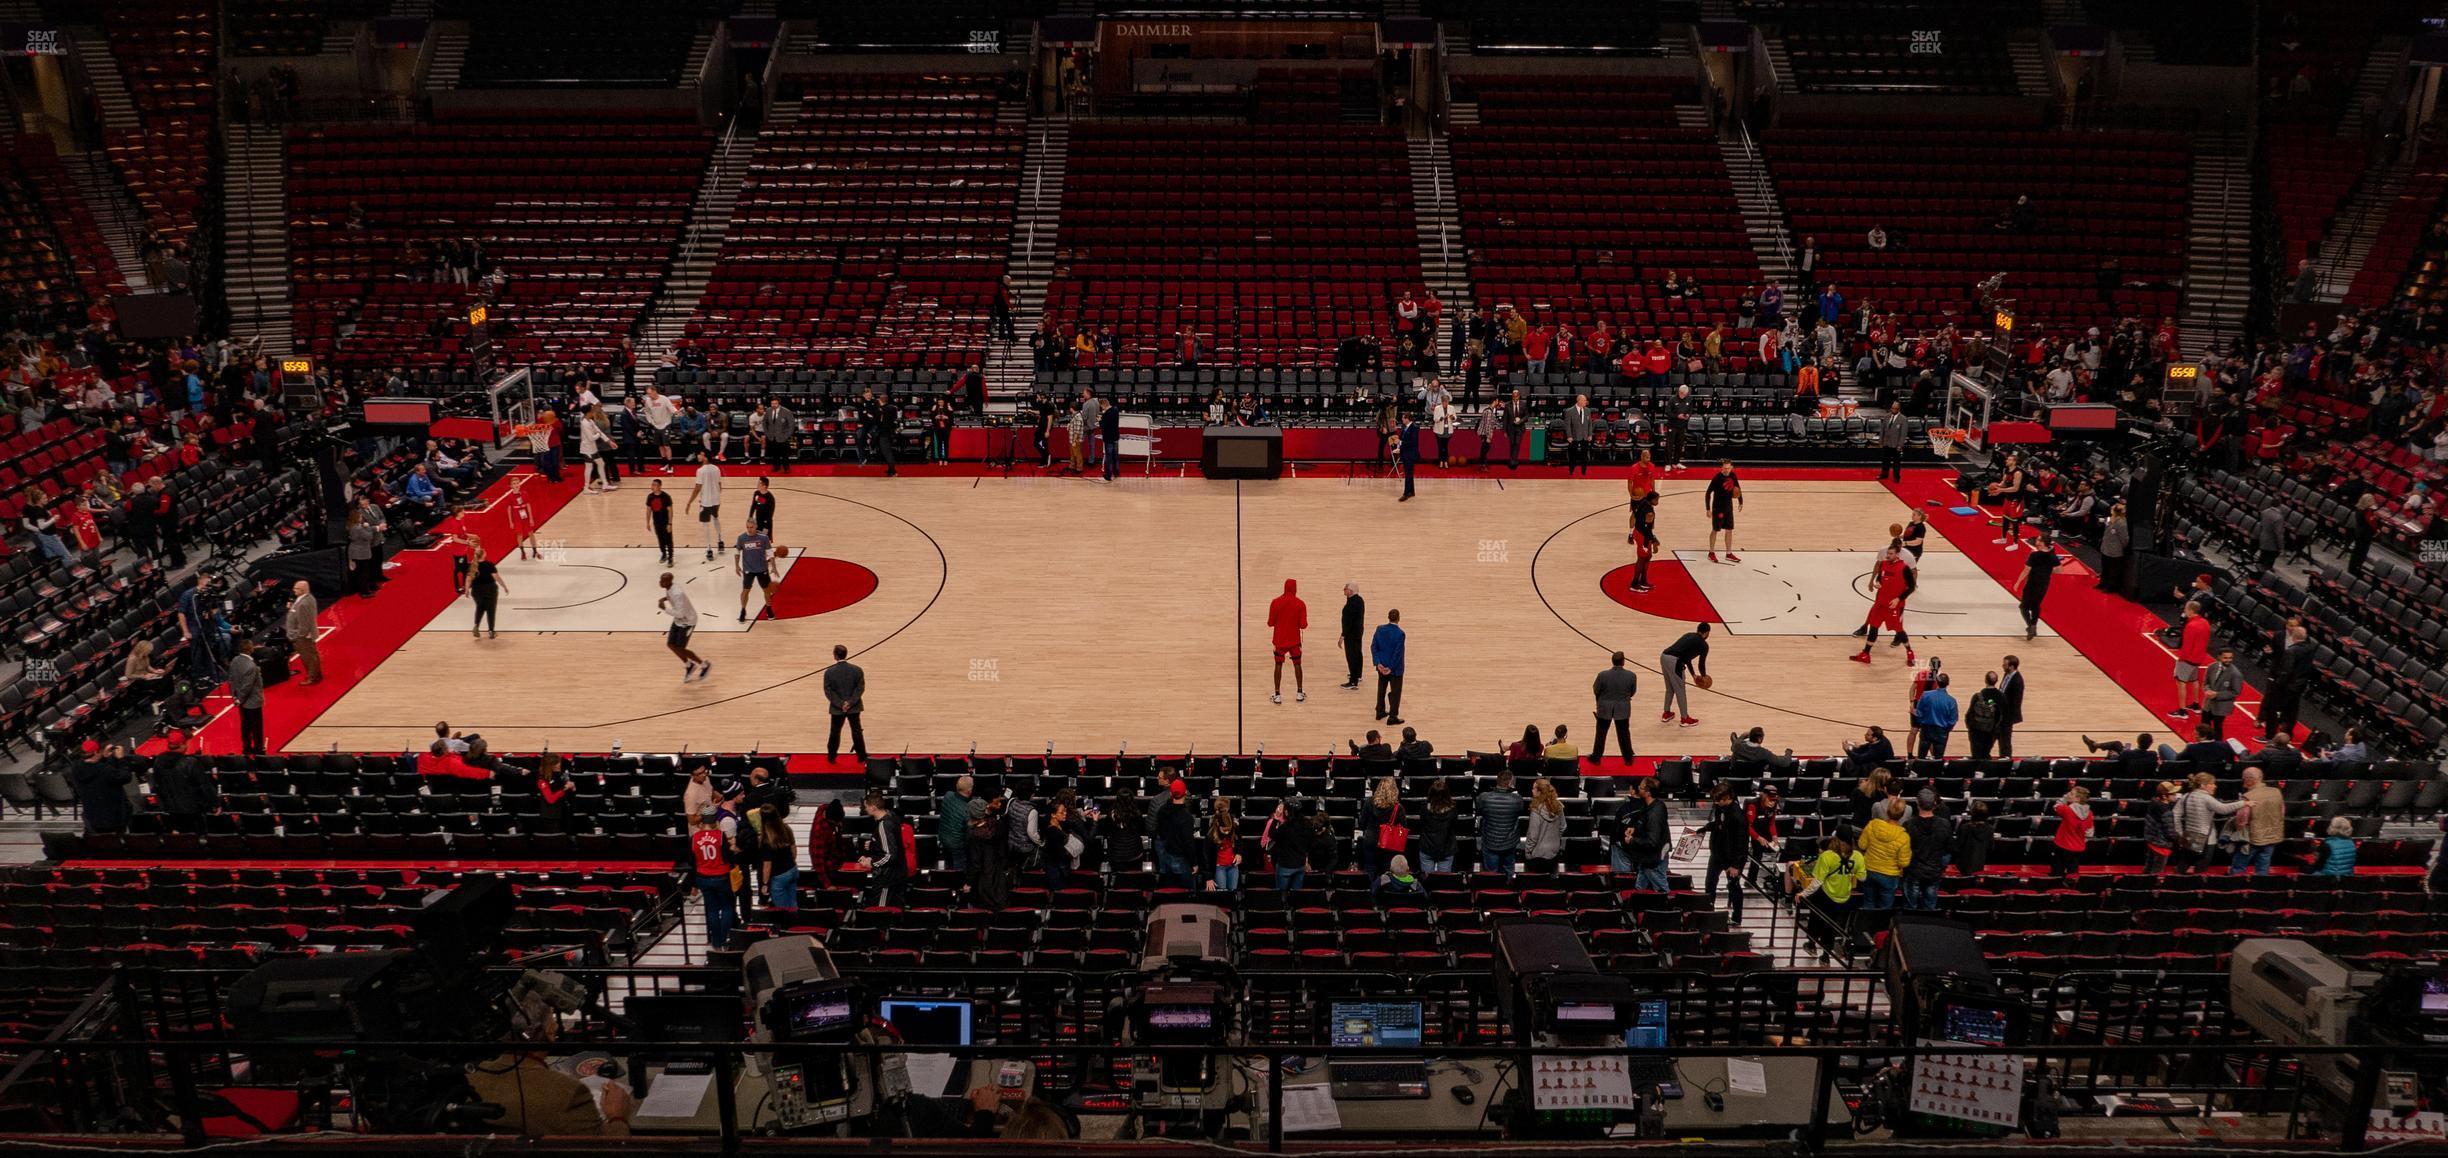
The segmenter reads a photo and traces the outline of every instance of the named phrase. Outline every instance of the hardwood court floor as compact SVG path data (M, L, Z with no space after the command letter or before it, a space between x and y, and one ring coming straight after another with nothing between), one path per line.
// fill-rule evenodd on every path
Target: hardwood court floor
M486 735L498 749L822 751L827 723L818 674L839 642L867 672L866 723L873 751L1225 751L1316 752L1358 737L1372 725L1370 685L1347 693L1336 635L1344 581L1360 585L1370 631L1397 607L1410 640L1403 716L1441 751L1484 750L1519 737L1524 723L1563 724L1588 748L1591 680L1613 647L1626 651L1642 680L1631 730L1643 754L1722 754L1728 730L1765 726L1772 747L1831 754L1870 723L1902 729L1909 681L1900 652L1881 646L1874 666L1850 663L1851 638L1717 633L1710 664L1717 690L1693 693L1696 729L1658 722L1657 653L1691 625L1635 612L1601 591L1600 576L1628 562L1623 483L1615 480L1421 479L1416 501L1397 504L1398 481L1312 478L1238 484L1195 479L777 478L779 542L873 570L878 588L857 604L811 618L762 622L746 633L701 633L695 646L717 665L709 680L685 684L659 633L636 629L515 632L481 643L455 631L421 631L293 739L291 750L393 750L420 742L437 718ZM2060 638L2017 636L1916 637L1922 656L1943 655L1964 698L2004 653L2020 653L2029 687L2022 751L2078 751L2077 737L2164 729L2142 705ZM1753 551L1867 551L1908 512L1875 482L1782 481L1746 481L1740 543ZM648 544L641 479L612 495L576 497L540 534L574 548ZM1272 704L1267 606L1295 578L1308 605L1308 702ZM1666 483L1659 524L1667 552L1706 546L1699 478ZM735 615L735 598L718 575L696 588L704 615ZM727 486L729 532L746 512L747 479ZM680 523L682 559L702 558L693 520ZM514 607L523 563L504 561ZM1933 533L1932 553L1954 549Z

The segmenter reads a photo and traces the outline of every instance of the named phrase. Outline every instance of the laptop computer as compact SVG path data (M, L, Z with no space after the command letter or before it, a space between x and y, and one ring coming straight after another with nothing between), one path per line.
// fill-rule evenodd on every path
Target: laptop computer
M1335 1002L1330 1007L1329 1045L1340 1048L1421 1048L1424 1040L1424 1010L1421 1002ZM1425 1098L1430 1095L1425 1058L1371 1058L1329 1061L1327 1069L1331 1095L1338 1100L1374 1100Z

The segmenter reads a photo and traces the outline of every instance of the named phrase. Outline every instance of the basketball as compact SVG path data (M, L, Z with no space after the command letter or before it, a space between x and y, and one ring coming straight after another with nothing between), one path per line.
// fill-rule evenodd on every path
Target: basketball
M1694 675L1691 681L1693 685L1703 690L1707 690L1713 687L1713 678L1705 674Z
M774 559L779 560L787 558L789 554L789 548L778 544L772 547L771 552Z

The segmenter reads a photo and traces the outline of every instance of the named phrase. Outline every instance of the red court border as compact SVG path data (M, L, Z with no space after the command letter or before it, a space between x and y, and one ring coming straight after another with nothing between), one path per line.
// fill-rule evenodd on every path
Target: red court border
M324 609L319 620L325 679L311 688L293 679L266 689L265 722L267 750L279 753L455 600L446 553L430 549L398 552L387 575L395 582L370 600L345 595ZM2097 590L2082 576L2063 572L2048 597L2042 618L2076 650L2163 720L2175 702L2167 655L2144 634L2162 625L2156 616L2138 605ZM539 525L550 522L581 490L582 475L567 468L557 485L520 466L485 489L481 506L444 521L435 531L474 534L492 558L509 554L514 546L503 496L522 477ZM2001 584L2010 584L2022 558L1990 543L1983 523L1946 514L1943 508L1961 504L1944 468L1916 467L1886 487L1908 506L1939 500L1931 525ZM1874 481L1877 472L1866 467L1750 467L1739 472L1754 481ZM236 753L239 731L223 687L209 700L219 713L196 733L202 753ZM1461 479L1564 478L1563 467L1540 465L1520 470L1420 467L1420 477ZM901 474L913 477L990 478L1004 475L1002 468L973 463L903 465ZM802 465L775 477L882 477L881 466ZM1705 482L1714 464L1697 463L1664 477L1665 482ZM1650 752L1628 767L1610 759L1609 770L1641 775L1666 754ZM773 474L755 464L725 464L726 478ZM1341 482L1342 471L1329 468L1283 482ZM1623 479L1629 466L1594 467L1583 477ZM398 741L403 749L420 737L422 725L405 725ZM2230 733L2250 741L2250 725L2231 722ZM384 747L350 749L362 752L394 751ZM1691 752L1692 759L1723 755Z

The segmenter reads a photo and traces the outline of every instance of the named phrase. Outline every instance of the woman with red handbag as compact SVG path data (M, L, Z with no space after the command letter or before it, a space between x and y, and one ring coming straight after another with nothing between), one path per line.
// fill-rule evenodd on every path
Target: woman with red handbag
M1410 832L1402 822L1403 811L1394 777L1386 776L1376 782L1371 796L1361 802L1356 823L1359 867L1372 882L1383 870L1388 857L1406 851Z

